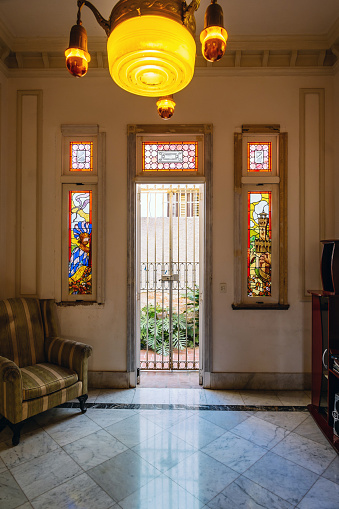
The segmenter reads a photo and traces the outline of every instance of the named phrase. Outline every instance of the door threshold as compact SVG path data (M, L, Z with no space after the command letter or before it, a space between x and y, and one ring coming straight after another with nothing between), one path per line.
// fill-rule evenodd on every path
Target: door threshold
M162 371L142 370L140 373L140 381L139 388L169 388L192 389L202 389L202 387L199 383L199 370L191 371L193 370L167 371Z

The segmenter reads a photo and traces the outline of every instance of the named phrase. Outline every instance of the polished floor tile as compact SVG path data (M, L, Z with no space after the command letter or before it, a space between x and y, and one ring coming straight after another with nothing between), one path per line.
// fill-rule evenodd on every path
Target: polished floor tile
M291 509L295 506L293 505L250 480L242 476L240 476L220 493L210 502L208 504L208 508L213 509L234 509L238 508L247 509Z
M226 430L230 430L242 422L249 418L251 414L249 412L239 411L223 411L199 410L198 416Z
M170 433L171 432L165 430L147 440L142 442L133 448L134 451L144 459L163 473L181 461L187 456L194 453L198 448L191 445Z
M74 478L58 487L34 499L32 502L34 509L101 509L110 509L116 507L111 497L103 490L86 474L83 474L75 478Z
M20 487L15 480L10 472L7 471L0 474L0 509L12 509L16 508L25 503L27 499Z
M311 398L308 391L217 391L183 387L174 390L168 386L118 390L90 390L89 395L89 409L84 415L79 411L77 399L74 409L67 405L44 412L25 423L19 446L11 447L12 433L7 428L0 433L0 509L230 509L297 509L337 509L339 482L339 457L325 439L305 407Z
M224 464L233 469L239 473L242 473L261 458L267 451L266 449L235 435L231 432L226 431L223 435L201 449L204 452Z
M271 452L266 452L268 453L248 469L244 474L244 476L293 505L298 504L317 480L318 476L309 470L294 463Z
M206 504L239 476L237 472L200 451L189 456L166 472L166 475L194 496Z
M311 400L310 395L305 392L301 391L278 391L277 394L279 399L283 405L288 406L305 406L311 403Z
M98 466L88 471L89 476L113 499L118 502L137 490L156 477L160 475L160 471L143 459L133 451L128 450Z
M320 444L291 432L290 434L275 447L271 450L276 454L290 460L299 465L308 469L317 474L321 475L334 459L336 456L334 449L328 444L324 445Z
M59 449L58 445L47 433L40 429L40 430L29 433L21 437L20 443L15 447L12 446L12 441L11 439L0 444L0 457L8 468L12 468L54 450Z
M326 479L321 478L315 483L297 507L300 509L338 509L339 503L339 485L336 484Z
M314 426L314 420L311 415L306 414L307 418L297 427L293 431L297 434L314 441L323 445L328 445L328 442L326 438L318 427Z
M233 433L254 443L266 449L270 449L284 439L289 432L283 428L277 426L269 422L263 421L254 416L253 416L232 428L232 433Z
M161 432L162 428L156 424L140 415L137 414L128 418L111 425L106 428L106 431L118 440L130 448L148 439Z
M243 397L242 399L239 391L231 391L213 390L205 389L206 404L213 405L244 405Z
M94 402L99 403L108 403L112 402L114 403L131 404L135 395L136 389L102 389Z
M99 430L99 431L64 446L64 450L81 466L84 471L88 470L127 450L126 446L116 439L105 430Z
M271 391L240 391L240 394L243 400L245 405L258 405L258 404L266 406L270 406L281 405L281 401L275 392Z
M63 413L60 420L58 420L57 416L53 416L50 420L46 416L46 422L43 421L42 426L49 435L61 446L65 445L101 429L97 424L90 419L84 414L76 412L72 409L70 409L67 416ZM67 409L59 409L63 411ZM36 419L39 423L39 418Z
M193 411L189 410L153 410L140 410L138 414L164 429L167 429L176 424L185 420L189 418L193 415Z
M339 484L339 457L338 454L328 467L323 473L322 476L327 479Z
M12 469L11 471L15 479L29 500L30 500L54 488L72 478L82 473L81 469L73 459L61 449L50 452Z
M288 412L278 411L280 412L272 411L259 411L254 414L256 418L264 420L289 431L293 431L310 416L308 412ZM312 418L312 429L314 430L318 429Z
M192 415L192 416L174 425L168 429L169 432L193 446L200 448L206 445L214 440L224 433L225 433L225 429L211 423L202 418L197 415Z
M103 412L103 409L89 408L86 413L86 416L92 420L101 427L105 428L113 424L123 420L134 415L136 415L136 411L129 409L105 409Z
M202 508L204 504L198 499L189 493L175 482L166 476L163 475L150 482L139 490L122 500L119 505L124 509L198 509Z

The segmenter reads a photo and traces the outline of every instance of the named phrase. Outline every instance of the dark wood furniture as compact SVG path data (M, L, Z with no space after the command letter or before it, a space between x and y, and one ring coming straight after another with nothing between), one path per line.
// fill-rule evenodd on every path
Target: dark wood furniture
M323 290L309 292L312 296L312 402L308 407L308 409L322 431L336 451L339 453L339 438L333 432L333 419L332 412L334 408L335 393L339 394L339 374L333 368L333 356L339 356L339 240L322 240L323 246L321 265L321 273Z

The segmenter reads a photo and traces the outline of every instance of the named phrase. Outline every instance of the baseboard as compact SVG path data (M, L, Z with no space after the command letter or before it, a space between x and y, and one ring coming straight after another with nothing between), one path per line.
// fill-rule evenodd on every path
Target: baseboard
M205 388L216 389L239 390L311 390L311 373L237 373L211 372L209 378L209 387L204 385Z
M105 371L88 371L88 384L89 388L106 389L126 389L130 388L130 373L125 372Z

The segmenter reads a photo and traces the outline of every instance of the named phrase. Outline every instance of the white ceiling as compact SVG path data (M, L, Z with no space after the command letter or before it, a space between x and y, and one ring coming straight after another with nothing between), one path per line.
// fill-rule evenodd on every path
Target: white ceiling
M218 0L224 11L224 23L229 35L229 43L233 37L245 36L247 38L251 36L318 36L327 35L339 27L339 0ZM20 38L68 38L70 27L76 22L77 6L76 0L0 0L0 32L6 32L7 38L13 39ZM89 37L106 37L104 31L99 26L90 10L84 7L82 11L82 20ZM104 18L109 18L112 8L116 2L112 0L92 0ZM196 14L198 34L202 28L204 12L209 4L209 0L202 0L200 7Z

